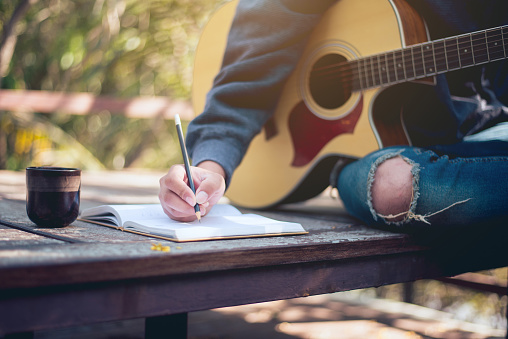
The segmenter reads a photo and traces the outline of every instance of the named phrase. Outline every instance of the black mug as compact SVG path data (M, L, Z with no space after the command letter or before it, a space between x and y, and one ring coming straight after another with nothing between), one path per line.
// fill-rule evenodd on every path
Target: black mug
M26 170L26 183L27 189L26 204L26 208L29 219L40 227L46 227L55 228L67 226L76 220L79 213L81 177L81 170L76 168L48 167L28 167Z

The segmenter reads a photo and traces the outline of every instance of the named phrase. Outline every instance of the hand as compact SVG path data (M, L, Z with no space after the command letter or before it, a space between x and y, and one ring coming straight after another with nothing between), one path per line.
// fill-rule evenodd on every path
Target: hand
M167 174L160 179L160 186L159 199L165 213L172 219L185 222L196 220L194 206L197 200L200 206L201 215L204 216L219 200L224 195L225 187L225 172L221 166L214 162L210 161L206 161L195 167L191 167L192 176L196 190L195 196L188 184L188 179L183 165L175 165L170 168Z

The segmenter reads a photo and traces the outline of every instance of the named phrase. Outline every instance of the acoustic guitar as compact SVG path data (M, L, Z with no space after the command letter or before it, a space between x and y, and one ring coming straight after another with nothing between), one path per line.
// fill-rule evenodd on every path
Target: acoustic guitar
M329 174L339 158L356 159L382 147L399 144L411 144L401 119L400 108L393 104L399 93L386 94L395 84L411 81L425 81L432 84L434 75L506 58L505 38L508 40L508 26L500 27L433 41L429 41L424 21L412 7L402 0L340 0L328 10L313 32L297 67L286 83L272 119L264 126L264 130L253 140L244 159L234 174L227 195L234 204L250 208L267 208L278 204L301 201L317 195L329 185ZM205 27L196 52L192 95L195 112L202 112L206 95L220 67L229 29L233 18L237 2L233 1L220 8Z

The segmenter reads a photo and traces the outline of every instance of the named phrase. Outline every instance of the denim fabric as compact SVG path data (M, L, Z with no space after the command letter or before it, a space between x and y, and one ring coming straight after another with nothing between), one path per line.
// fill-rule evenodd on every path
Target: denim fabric
M309 34L333 0L240 0L229 37L222 68L209 92L205 109L189 126L186 141L194 166L205 160L211 160L220 164L226 170L228 184L235 169L241 161L251 140L260 130L272 113L285 82L299 60ZM437 86L427 86L416 91L416 96L405 98L405 120L415 146L456 143L466 136L502 121L508 121L507 112L500 108L508 102L508 63L504 61L439 75ZM508 2L504 0L408 0L426 19L431 37L435 39L500 25L508 22Z
M442 225L453 227L500 220L508 215L508 181L506 177L508 170L508 142L495 140L480 142L464 142L448 145L440 145L424 148L405 146L395 146L376 151L361 159L346 166L339 176L337 185L341 197L348 211L368 225L382 227L390 225L403 230L414 228L430 228ZM395 156L400 156L413 166L413 199L404 220L395 222L388 221L374 210L371 201L371 188L377 166L384 161Z

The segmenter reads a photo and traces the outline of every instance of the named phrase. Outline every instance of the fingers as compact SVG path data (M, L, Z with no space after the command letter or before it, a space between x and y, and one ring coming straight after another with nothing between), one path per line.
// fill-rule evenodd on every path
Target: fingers
M207 203L212 206L217 203L224 193L225 189L225 183L223 177L213 172L203 171L201 174L199 184L196 190L196 199L199 204Z
M160 186L159 199L164 211L170 218L180 221L192 221L196 219L194 208L196 201L200 204L200 210L203 217L207 212L224 194L225 187L224 178L220 175L205 169L194 167L191 168L193 178L196 189L196 197L188 185L188 181L185 169L182 165L174 165L169 170L167 174L160 179Z
M198 172L202 175L199 177L200 181L200 184L196 191L196 198L199 203L208 202L212 206L218 202L220 198L224 195L225 189L225 172L221 165L213 161L204 161L197 166L202 170Z
M169 170L167 174L160 179L160 184L159 199L164 212L172 219L180 221L191 221L196 219L193 206L194 206L196 202L194 194L186 182L188 182L184 167L181 165L174 165Z

